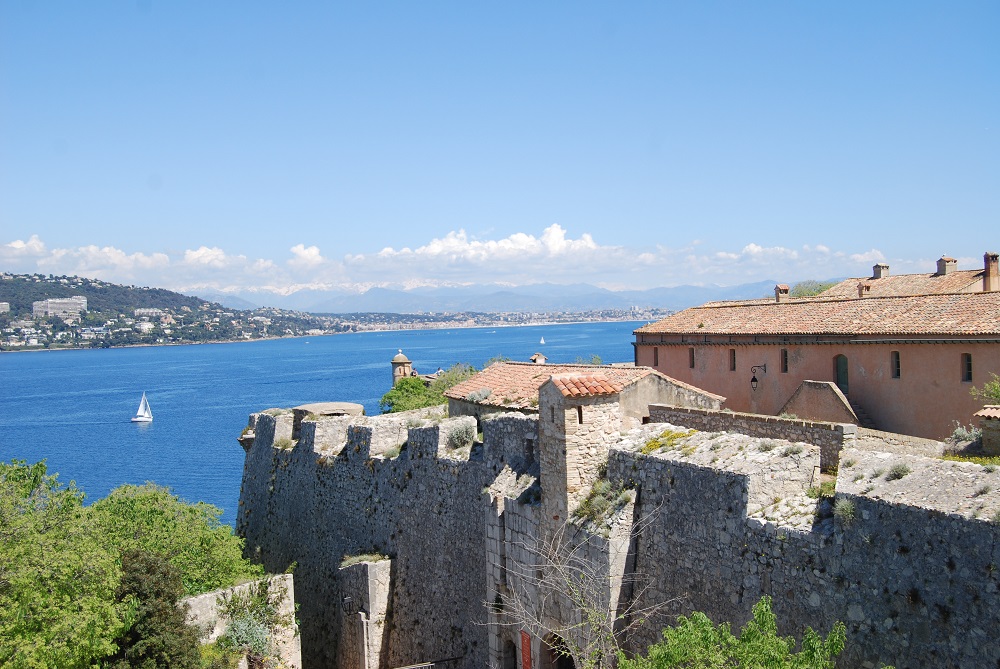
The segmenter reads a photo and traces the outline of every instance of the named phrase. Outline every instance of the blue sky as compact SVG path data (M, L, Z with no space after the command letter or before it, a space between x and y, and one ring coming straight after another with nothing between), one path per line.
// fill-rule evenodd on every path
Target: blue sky
M1000 248L1000 2L404 3L122 2L80 3L1 0L0 5L0 270L82 275L176 289L276 290L481 283L586 282L616 288L868 275L873 262L888 261L894 273L929 271L942 253L957 257L961 268L981 267L983 251Z

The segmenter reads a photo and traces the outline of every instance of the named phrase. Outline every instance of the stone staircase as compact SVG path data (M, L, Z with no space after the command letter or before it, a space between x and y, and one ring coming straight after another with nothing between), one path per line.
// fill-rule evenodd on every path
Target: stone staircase
M858 419L860 428L861 427L872 429L877 429L876 425L871 417L860 404L854 401L850 401L851 407Z

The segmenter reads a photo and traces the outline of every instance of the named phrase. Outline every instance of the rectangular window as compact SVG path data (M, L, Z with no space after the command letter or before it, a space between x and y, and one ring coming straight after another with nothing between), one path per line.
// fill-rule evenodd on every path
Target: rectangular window
M736 349L729 349L729 355L730 371L736 371Z
M653 366L656 367L659 365L658 347L654 347L653 350Z
M898 351L891 351L891 374L892 378L900 378L901 371L900 362L900 355Z
M577 406L577 412L578 424L583 424L583 407L581 406Z
M967 353L962 355L962 382L972 382L972 355Z
M780 349L780 370L783 374L788 372L788 353L787 349Z
M695 366L695 350L693 347L689 349L689 367L693 369Z

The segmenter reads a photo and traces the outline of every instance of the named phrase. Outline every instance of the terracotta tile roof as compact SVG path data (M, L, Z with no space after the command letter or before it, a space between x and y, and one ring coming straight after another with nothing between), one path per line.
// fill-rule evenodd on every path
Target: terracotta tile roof
M1000 420L1000 406L994 405L988 405L983 407L983 409L973 415L976 417L987 418Z
M618 388L608 392L617 392L650 374L660 374L654 370L645 367L571 364L539 364L515 362L498 362L445 392L445 396L451 399L464 400L471 394L484 390L490 391L486 398L475 400L478 404L516 409L537 408L539 387L552 376L577 378L601 378L600 384L595 380L590 383L591 388ZM575 381L571 387L588 388L586 382L579 386Z
M858 284L867 286L866 297L876 297L937 294L981 291L984 269L956 271L944 275L932 274L917 274L891 275L880 278L853 278L844 280L817 296L821 298L858 298Z
M780 302L762 300L711 303L679 312L658 322L636 329L635 334L744 335L945 336L1000 335L1000 292L980 292L886 297L870 297L847 299L801 298Z
M602 373L582 375L558 375L552 377L553 383L563 396L569 397L608 395L619 393L623 390L622 384L610 380Z

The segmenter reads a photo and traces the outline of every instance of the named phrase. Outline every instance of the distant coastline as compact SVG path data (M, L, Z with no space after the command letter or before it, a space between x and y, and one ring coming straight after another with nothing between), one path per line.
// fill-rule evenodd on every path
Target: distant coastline
M623 318L591 318L572 320L542 320L534 322L453 323L424 324L419 327L375 327L348 331L285 335L263 336L251 339L242 338L201 340L197 341L148 342L119 344L104 346L67 346L61 345L45 347L37 346L9 348L0 345L0 353L29 353L134 348L222 344L235 344L286 339L302 339L350 334L425 331L457 329L513 328L536 327L558 325L573 325L591 323L644 322L645 319ZM570 316L578 314L566 314Z

